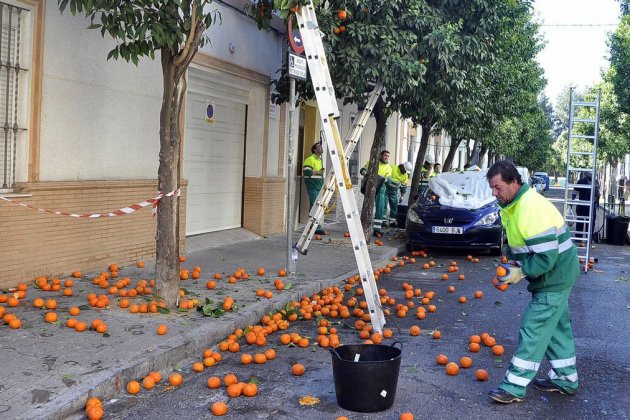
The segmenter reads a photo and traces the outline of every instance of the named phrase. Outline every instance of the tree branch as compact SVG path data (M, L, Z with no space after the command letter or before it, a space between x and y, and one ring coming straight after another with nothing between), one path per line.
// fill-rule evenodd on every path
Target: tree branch
M197 18L196 14L196 10L197 6L195 2L192 2L191 7L191 25L190 32L187 39L184 47L178 56L174 59L174 65L178 67L185 61L189 53L193 40L196 36L197 25L196 22Z

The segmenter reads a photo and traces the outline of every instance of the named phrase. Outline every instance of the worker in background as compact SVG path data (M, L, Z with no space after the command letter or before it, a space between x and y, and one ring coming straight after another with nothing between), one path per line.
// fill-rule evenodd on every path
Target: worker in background
M304 181L307 191L310 205L309 210L310 211L315 203L324 182L324 171L322 159L323 150L320 143L316 143L311 148L312 154L307 158L304 161L302 169ZM315 234L325 234L325 232L320 225L317 225Z
M587 223L576 222L575 229L576 235L586 241L587 239L587 232L590 231L591 241L595 240L594 230L597 212L597 208L600 197L599 184L597 180L594 186L595 194L591 213L592 219L590 225L590 229L587 229ZM572 193L572 200L575 200L577 196L579 200L589 202L591 201L592 191L591 185L592 183L592 174L589 172L585 172L577 182ZM586 204L575 204L575 213L577 216L588 217L590 205Z
M433 171L433 166L435 163L435 159L432 153L428 153L425 157L424 163L421 169L420 179L419 183L418 194L422 195L426 189L428 185L428 181Z
M382 235L382 229L387 213L387 208L386 183L388 183L388 179L391 175L392 169L388 163L389 155L389 151L385 150L380 152L378 168L378 179L376 180L375 213L373 227L373 233L376 237ZM368 161L360 171L360 174L365 177L369 163Z
M432 178L440 174L441 172L441 166L439 163L435 163L433 167L433 171L432 172L429 176L429 178Z
M552 203L523 182L515 166L508 161L499 161L492 165L486 174L493 196L497 198L501 211L502 223L506 231L509 246L507 254L509 264L502 264L505 274L497 277L500 284L515 284L525 277L532 298L521 318L519 343L505 376L499 387L488 394L491 399L501 403L521 402L526 396L526 387L536 375L544 356L548 358L551 368L546 379L534 379L534 388L547 392L555 392L566 395L574 395L578 387L578 377L576 369L576 355L568 303L571 290L580 273L576 248L571 239L571 233L562 216Z
M397 165L393 164L391 166L392 172L389 178L389 181L386 186L386 193L389 205L389 216L390 220L387 225L390 227L396 227L397 208L398 204L402 199L402 197L406 192L409 175L413 169L411 162L405 162Z

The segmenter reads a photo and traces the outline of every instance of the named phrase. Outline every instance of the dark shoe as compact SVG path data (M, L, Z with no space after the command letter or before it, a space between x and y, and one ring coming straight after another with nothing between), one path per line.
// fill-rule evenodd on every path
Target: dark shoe
M322 235L326 235L326 231L325 231L322 229L317 229L315 232L315 234Z
M389 223L389 227L392 228L396 228L397 226L397 225L396 221L393 221Z
M569 396L575 395L575 391L569 391L562 388L555 384L549 379L535 379L533 383L533 388L546 392L557 392L563 395L571 395Z
M489 392L488 396L493 400L504 404L508 404L514 402L518 402L523 401L524 398L517 397L504 390L500 388L498 388Z
M382 222L381 226L382 228L386 228L390 226L389 225L388 222Z

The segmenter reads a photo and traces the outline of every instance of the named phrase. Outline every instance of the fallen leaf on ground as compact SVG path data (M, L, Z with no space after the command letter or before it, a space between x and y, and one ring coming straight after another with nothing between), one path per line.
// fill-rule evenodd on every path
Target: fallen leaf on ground
M299 401L300 405L306 406L310 406L318 404L320 401L320 399L312 396L307 395L307 396L300 397Z

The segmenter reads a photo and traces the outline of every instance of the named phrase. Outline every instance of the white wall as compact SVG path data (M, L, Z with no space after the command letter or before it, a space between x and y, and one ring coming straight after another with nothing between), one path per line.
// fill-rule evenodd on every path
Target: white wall
M159 143L159 117L162 89L161 69L158 57L156 62L145 59L137 67L124 61L107 61L106 57L114 43L111 39L102 37L99 30L86 30L89 21L81 17L73 17L67 10L62 16L58 11L56 2L47 2L45 22L42 97L40 181L82 180L103 180L157 178Z
M211 42L203 47L200 51L223 60L230 62L245 68L252 69L275 78L276 72L280 69L282 60L282 45L280 36L272 31L259 31L252 19L244 15L239 8L232 8L216 3L210 3L205 10L216 10L220 12L221 18L216 20L206 32L210 38ZM233 46L233 52L229 49Z
M140 179L156 178L159 154L159 118L162 90L162 75L158 51L155 62L144 58L137 67L122 60L105 60L114 43L110 38L101 36L100 30L88 30L89 21L66 12L60 16L56 2L47 2L45 23L41 134L41 158L40 181ZM212 2L208 7L221 12L222 21L217 20L207 32L212 42L201 49L206 54L273 77L281 62L281 38L273 32L259 31L252 20L235 10ZM249 94L257 106L250 107L248 138L263 139L265 112L258 114L268 98L262 86L255 86ZM269 175L277 174L277 139L275 144L269 150ZM248 156L261 156L262 141L248 142ZM279 130L279 118L269 120L272 140ZM247 176L260 176L262 168L247 167ZM230 43L234 48L230 53Z

